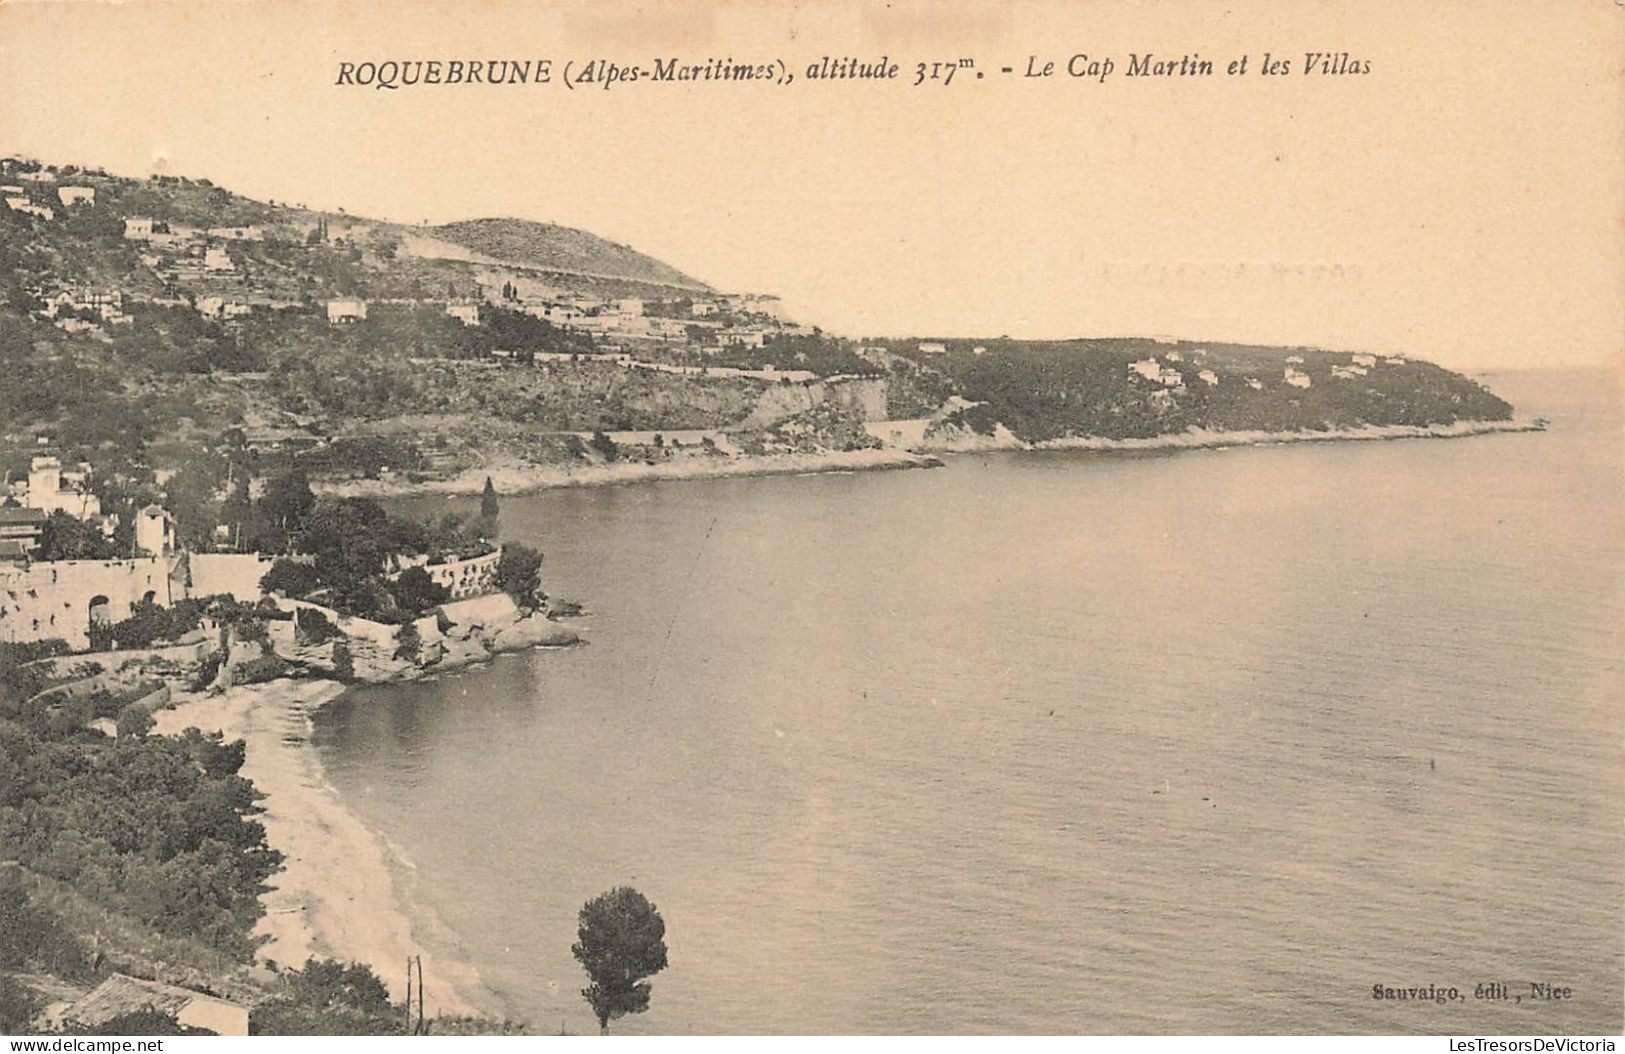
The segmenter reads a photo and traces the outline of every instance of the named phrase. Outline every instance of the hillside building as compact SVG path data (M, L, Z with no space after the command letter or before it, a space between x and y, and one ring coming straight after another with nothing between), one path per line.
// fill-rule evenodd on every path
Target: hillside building
M767 331L756 328L749 329L733 329L721 331L718 336L719 343L724 345L759 349L764 347L768 336Z
M72 207L79 204L94 205L96 192L93 188L82 186L63 186L58 188L57 192L59 200L64 207Z
M148 1011L171 1017L181 1026L204 1030L220 1036L248 1036L249 1011L246 1007L204 993L116 973L82 998L68 1005L53 1008L49 1015L55 1025L93 1029L130 1014Z
M154 504L145 507L137 514L135 522L135 548L137 555L143 555L159 557L168 555L174 548L173 522L161 506Z
M24 560L38 548L46 514L41 510L14 506L0 508L0 561L15 562Z
M1129 372L1151 381L1159 381L1162 371L1161 363L1154 357L1148 357L1147 359L1131 362L1127 368Z
M447 304L445 313L449 316L458 320L465 326L481 326L480 307L477 303L460 303L454 302Z
M45 514L60 511L81 520L89 520L101 515L100 499L96 496L64 480L59 460L55 456L35 456L31 461L25 504L27 508L39 510Z
M219 319L224 317L224 309L227 302L225 298L217 295L204 295L196 298L194 305L195 310L202 316L209 318Z
M12 211L32 215L42 219L49 220L54 219L54 210L47 206L35 205L28 197L14 196L7 196L4 201Z
M45 298L44 317L55 318L65 308L96 313L104 319L111 319L122 315L123 294L117 290L102 290L78 288L61 290Z
M367 316L367 303L359 298L336 298L328 301L326 307L327 317L329 324L337 325L365 320Z

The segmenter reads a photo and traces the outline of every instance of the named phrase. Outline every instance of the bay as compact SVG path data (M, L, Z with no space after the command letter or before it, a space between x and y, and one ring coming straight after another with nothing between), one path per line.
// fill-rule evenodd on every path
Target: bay
M579 905L614 884L634 884L661 907L671 952L648 1013L615 1023L617 1033L1619 1032L1625 923L1625 708L1625 463L1619 391L1605 372L1490 377L1492 388L1553 422L1550 431L1448 440L1286 445L1163 454L1013 453L955 457L941 470L706 481L557 491L502 498L503 535L544 549L546 588L585 603L587 648L522 654L427 683L356 690L318 716L316 740L330 779L353 808L399 852L410 901L456 940L509 1012L541 1031L593 1031L570 950ZM1373 999L1373 986L1458 988L1461 1002ZM1532 980L1572 988L1567 1002L1532 1002ZM1474 1000L1484 982L1506 982L1522 1003ZM422 499L400 507L426 515L475 503Z

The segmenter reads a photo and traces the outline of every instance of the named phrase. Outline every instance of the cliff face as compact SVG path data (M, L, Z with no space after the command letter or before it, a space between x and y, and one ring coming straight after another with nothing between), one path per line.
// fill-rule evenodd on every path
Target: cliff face
M765 428L826 403L839 409L853 413L865 422L884 420L887 412L888 381L878 378L853 378L834 381L821 381L810 384L773 386L763 389L754 408L741 424L742 428Z

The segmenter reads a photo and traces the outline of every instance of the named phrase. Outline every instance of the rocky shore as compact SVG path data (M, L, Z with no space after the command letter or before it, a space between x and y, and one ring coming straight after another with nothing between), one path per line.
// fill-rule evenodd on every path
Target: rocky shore
M1320 431L1210 431L1198 429L1146 437L1117 439L1095 436L1069 436L1029 444L1001 425L990 435L951 425L930 428L914 443L859 450L787 454L677 457L669 460L549 465L497 462L442 479L413 480L400 478L313 482L313 490L337 497L393 498L432 495L472 495L480 493L487 479L504 495L571 487L605 486L648 482L942 467L941 455L1019 450L1133 451L1199 449L1306 442L1359 441L1423 438L1456 438L1495 433L1541 431L1546 427L1541 421L1520 419L1504 421L1472 420L1429 426L1368 426Z

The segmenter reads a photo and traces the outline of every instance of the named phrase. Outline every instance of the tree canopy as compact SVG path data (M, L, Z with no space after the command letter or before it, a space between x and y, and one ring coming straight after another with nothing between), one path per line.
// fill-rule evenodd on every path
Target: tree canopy
M581 991L598 1018L601 1030L607 1032L609 1022L627 1014L647 1011L652 989L647 979L667 967L667 948L664 941L665 924L656 906L634 888L620 886L585 903L578 915L578 940L571 952L588 974L590 984Z
M504 546L496 568L494 581L498 588L510 595L518 606L525 609L535 608L545 599L542 593L540 572L543 556L539 551L518 543L510 543Z
M42 526L37 558L41 560L83 560L112 558L117 555L115 547L97 526L82 521L58 509L49 515Z

